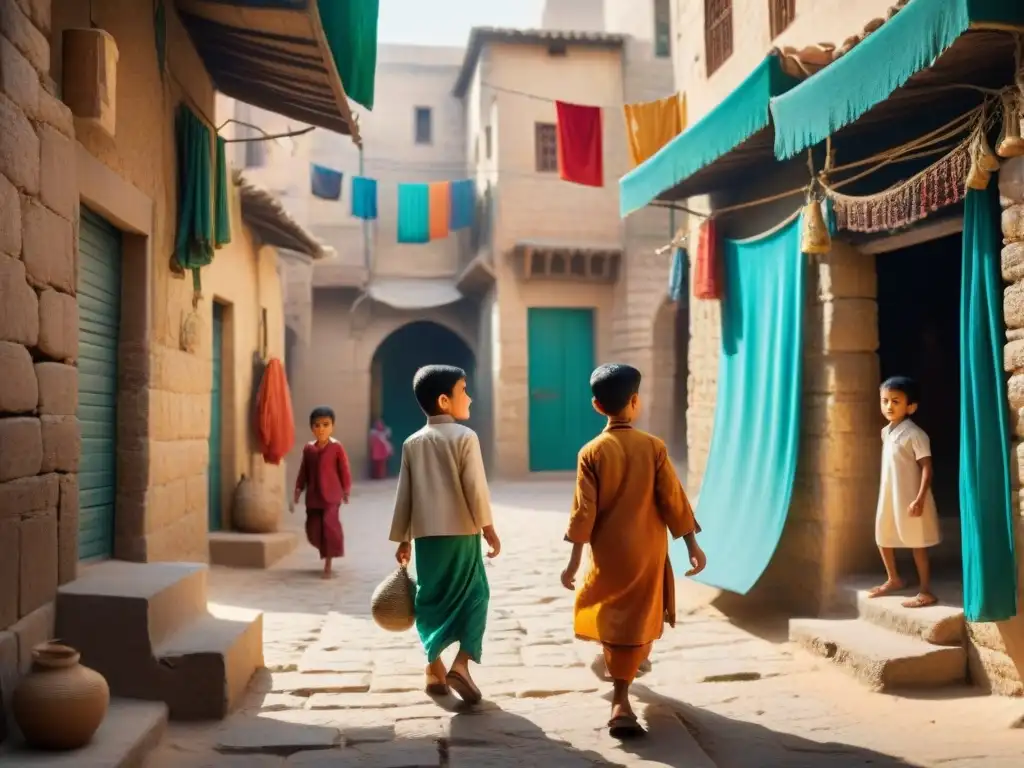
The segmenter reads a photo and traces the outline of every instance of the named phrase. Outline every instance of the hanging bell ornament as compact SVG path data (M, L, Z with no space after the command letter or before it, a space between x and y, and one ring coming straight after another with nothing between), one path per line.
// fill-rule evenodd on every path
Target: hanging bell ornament
M812 199L807 202L803 211L803 218L801 241L801 249L803 253L814 255L825 255L831 251L831 238L822 212L821 203Z
M1021 136L1021 124L1020 99L1015 94L1003 98L1002 102L1003 112L1003 126L997 146L997 153L1000 157L1009 158L1024 156L1024 140Z

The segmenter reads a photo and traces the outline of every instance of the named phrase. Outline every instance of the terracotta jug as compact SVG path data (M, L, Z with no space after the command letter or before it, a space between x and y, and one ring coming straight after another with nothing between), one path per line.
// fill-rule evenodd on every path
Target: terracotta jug
M12 713L28 745L32 748L49 751L78 749L89 743L107 713L110 696L108 684L101 674L79 663L80 655L74 648L55 643L44 643L33 648L33 662L31 670L20 682L14 692L12 702Z
M244 533L261 534L272 533L277 530L280 513L280 503L270 497L258 483L243 474L235 490L232 508L232 525L238 531Z

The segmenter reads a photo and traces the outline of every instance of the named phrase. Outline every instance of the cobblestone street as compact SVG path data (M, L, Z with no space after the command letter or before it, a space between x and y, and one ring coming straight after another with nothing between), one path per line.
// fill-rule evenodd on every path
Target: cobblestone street
M557 582L567 551L561 540L571 488L565 480L495 485L493 489L497 526L503 540L502 556L488 565L492 587L491 616L483 666L474 669L486 702L474 712L462 712L453 700L434 702L423 693L423 660L414 632L394 636L377 629L369 615L369 593L394 566L393 550L386 540L393 483L363 484L344 513L347 553L331 583L320 580L317 555L304 541L292 556L268 572L210 569L210 600L216 603L264 610L266 671L255 678L245 708L220 724L174 724L149 764L154 768L308 766L406 768L425 766L685 766L689 768L829 768L920 766L1008 768L1020 765L1024 732L1009 727L1024 709L1020 701L978 696L969 691L910 698L871 694L823 661L804 655L778 639L777 627L753 633L735 625L707 603L708 593L680 589L680 622L655 646L652 671L633 688L650 735L638 743L621 745L606 736L609 685L598 677L597 647L572 640L571 597ZM301 509L286 524L301 524Z

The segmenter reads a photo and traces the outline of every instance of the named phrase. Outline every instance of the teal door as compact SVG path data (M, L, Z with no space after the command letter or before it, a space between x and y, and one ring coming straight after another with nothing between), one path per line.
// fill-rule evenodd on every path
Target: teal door
M592 409L589 378L594 366L594 311L589 309L528 308L529 463L530 471L561 471L575 469L578 450L599 432L604 420Z
M210 531L219 531L223 529L222 506L222 383L224 306L214 301L212 308L212 365L211 416L209 440L208 485L208 522Z
M104 220L82 206L79 229L79 272L78 276L79 344L78 414L82 440L79 478L79 559L86 560L112 557L113 546L116 489L118 344L119 338L121 282L121 233Z

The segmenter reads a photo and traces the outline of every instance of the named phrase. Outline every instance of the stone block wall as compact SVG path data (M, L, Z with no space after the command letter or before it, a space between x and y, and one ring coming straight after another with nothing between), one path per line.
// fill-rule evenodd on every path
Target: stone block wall
M30 664L32 646L49 638L53 627L52 601L59 585L76 577L78 516L77 474L80 451L80 432L77 417L77 302L75 298L78 200L74 170L73 129L70 113L57 98L49 72L50 0L11 0L0 4L0 658L0 703L8 704L16 675ZM0 706L0 741L6 732Z

